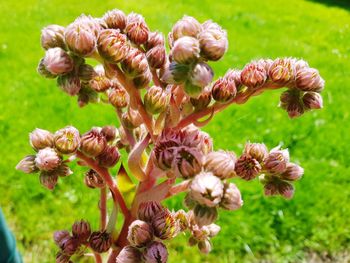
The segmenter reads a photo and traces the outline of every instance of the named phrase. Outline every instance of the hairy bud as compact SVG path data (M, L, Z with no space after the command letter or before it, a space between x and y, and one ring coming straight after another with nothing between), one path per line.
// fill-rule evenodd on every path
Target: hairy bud
M206 254L207 254L212 250L212 246L209 240L207 239L203 240L198 242L198 247L201 253Z
M323 106L323 101L322 97L319 93L315 92L307 92L302 96L303 103L306 109L321 109Z
M82 152L89 156L94 157L98 156L99 155L103 152L106 147L107 144L106 139L100 132L97 128L93 128L93 129L86 133L81 137L81 141L80 148Z
M139 76L144 73L149 69L147 59L144 53L143 53L139 50L133 47L122 62L121 65L123 70L126 75L130 77L134 77Z
M54 172L52 172L42 171L40 174L39 180L42 185L49 190L53 190L57 183L58 179L58 174Z
M234 81L235 85L237 91L239 91L242 86L241 77L241 72L240 70L230 69L226 72L226 73L224 77L229 81Z
M115 146L111 146L107 145L101 154L96 157L96 159L101 167L113 167L116 165L120 158L120 154L118 150Z
M35 164L35 160L36 156L34 155L29 155L24 158L16 165L16 169L28 174L31 173L37 172L38 170L38 169Z
M54 262L59 263L68 263L72 262L70 260L70 256L66 255L62 252L61 251L57 253L56 256L56 261Z
M44 148L53 146L53 135L49 131L37 128L29 134L30 143L32 147L36 150L44 149Z
M196 37L201 30L201 25L195 18L188 16L184 16L183 18L176 22L172 29L171 35L172 34L173 41L175 41L180 38L185 36Z
M268 150L265 144L261 143L253 143L247 142L244 149L244 154L246 154L250 156L256 160L260 163L261 163L267 158L268 154Z
M211 152L206 155L205 159L205 163L204 165L205 169L211 172L216 176L222 179L227 179L236 176L235 169L236 155L232 152L224 151L220 150L220 151Z
M143 253L143 259L145 262L146 263L166 263L168 258L168 252L166 246L161 242L155 241L151 243L145 248L145 249Z
M72 226L72 231L73 237L75 237L81 243L85 243L89 238L91 233L91 229L90 224L86 221L83 220L75 222Z
M154 217L158 214L165 210L165 208L157 201L146 201L148 202L143 202L139 205L138 212L138 219L139 219L146 222L151 223Z
M304 169L298 165L293 163L288 163L285 171L280 175L282 179L290 181L294 181L299 180L302 176L304 172Z
M58 230L60 231L55 231L53 235L54 242L55 242L57 246L61 246L60 245L63 239L65 239L65 238L70 236L69 232L65 230Z
M322 78L317 69L305 67L301 69L296 73L296 87L301 90L306 91L321 91L324 87L325 82Z
M176 234L176 229L177 231L175 219L172 214L167 210L164 209L158 213L153 217L152 222L152 226L154 231L154 235L159 238L164 240L173 238Z
M73 255L77 250L79 246L79 243L77 239L73 237L69 236L61 240L60 244L59 246L63 253L69 256Z
M125 28L126 24L126 16L123 11L122 11L118 9L114 9L105 13L102 19L106 24L108 28L123 30Z
M210 207L198 205L196 205L193 211L194 215L194 219L195 221L200 227L211 224L217 219L218 215L217 209L214 207Z
M295 60L294 60L290 58L279 58L274 61L270 67L269 72L269 76L271 80L275 83L280 85L281 86L288 86L292 84L293 84L295 77L295 71L294 66Z
M106 30L102 30L99 36L97 43L99 54L106 60L112 63L117 63L123 60L127 56L130 49L126 36L116 29L104 29Z
M92 79L97 76L97 74L94 69L91 65L87 64L84 63L79 66L78 75L81 81L88 82Z
M246 154L243 154L237 161L235 165L235 171L238 176L245 180L251 180L257 177L261 171L262 168L259 162L251 156Z
M146 110L151 114L157 114L166 110L167 107L169 102L169 95L160 87L156 86L152 86L152 87L148 89L144 97L144 102Z
M137 263L142 262L142 254L139 249L136 248L132 246L125 246L120 252L117 257L116 259L116 263Z
M140 14L132 13L127 16L127 22L126 26L125 31L129 39L137 45L140 45L146 43L148 39L149 29L144 19Z
M189 78L190 81L193 85L198 86L203 88L207 86L210 82L211 83L214 73L210 66L207 64L203 62L199 62L201 63L196 64L190 73Z
M129 97L128 94L124 88L118 85L119 86L114 86L114 87L108 90L108 98L109 102L115 107L118 108L123 108L127 106L129 101Z
M280 195L288 199L290 199L293 197L294 193L294 189L293 185L287 182L279 180L271 180L273 181L268 181L264 186L264 193L267 197L268 196Z
M57 47L55 48L51 48L46 51L45 56L43 59L43 64L45 67L47 71L54 75L61 75L66 74L72 71L74 66L74 62L73 59L61 48Z
M150 70L148 68L145 72L138 76L132 79L132 81L134 85L137 89L142 89L148 86L152 79L152 74Z
M61 153L64 154L71 154L75 152L78 148L80 144L80 135L78 130L72 126L68 126L64 128L57 131L54 136L54 145L57 150Z
M135 220L130 224L127 238L131 245L138 247L142 247L144 246L153 240L153 232L152 228L148 223L141 220Z
M49 72L46 68L44 64L44 58L42 58L39 62L37 69L37 72L42 76L46 78L55 78L58 76L54 74L53 75L50 71Z
M267 73L264 66L259 63L255 61L253 61L245 66L241 73L241 83L251 89L255 89L259 88L263 85L264 85L267 78Z
M301 116L304 112L304 107L303 102L301 98L301 92L300 92L296 90L288 90L284 92L283 92L280 97L280 107L286 110L290 118L293 118Z
M68 95L73 96L77 95L81 89L81 83L79 77L74 74L67 74L65 75L59 76L57 80L57 83L61 90L68 94Z
M190 67L187 65L181 64L174 62L173 62L166 66L166 67L163 74L162 75L161 80L167 83L172 84L180 84L185 82L188 76L189 70L190 72Z
M60 164L62 160L58 155L54 149L48 147L38 151L38 152L35 159L35 165L42 171L50 171L58 167Z
M174 45L171 51L172 51L172 57L175 62L182 64L189 64L194 62L198 60L200 51L199 42L196 38L192 37L184 36L175 41Z
M268 156L265 161L264 165L264 169L271 173L282 173L286 170L288 162L289 162L289 153L287 149L282 150L277 148L278 149L275 149L271 150Z
M64 49L66 48L64 40L64 27L57 25L49 25L42 29L41 34L41 46L46 50L57 47Z
M162 45L158 45L154 47L147 51L146 56L150 67L155 69L159 69L160 68L165 64L166 60L166 54L165 47Z
M93 232L90 237L89 242L90 248L99 253L103 253L107 251L108 251L112 244L112 238L110 234L105 231L96 231L98 232Z
M187 230L189 226L188 214L183 210L181 210L183 209L179 210L174 213L174 217L177 223L180 232Z
M162 33L156 31L154 32L149 32L148 37L148 39L146 43L145 44L146 49L149 50L157 46L164 46L165 40L164 42L164 37Z
M237 92L236 87L234 80L233 80L226 77L222 78L219 78L214 84L212 88L212 93L213 99L219 102L224 103L228 102L230 100L235 97Z
M89 55L94 52L96 45L96 36L94 31L86 24L81 21L76 21L71 24L66 28L65 33L65 41L70 51L71 51L77 55L80 56L84 57Z
M116 137L117 133L117 129L114 126L110 125L106 125L108 126L104 126L101 131L101 134L104 135L107 141L108 142L109 142L113 141Z
M210 103L212 98L211 94L211 90L209 89L204 89L197 97L193 98L191 96L190 100L191 104L195 107L196 110L200 110L206 108Z
M242 197L241 199L241 194L239 190L235 184L231 183L225 183L224 188L224 194L220 204L221 207L227 210L236 210L240 208L243 204Z
M90 188L101 188L105 187L105 182L104 180L97 172L92 169L91 169L87 172L86 173L84 179L85 184Z
M203 156L201 152L196 148L192 148L184 146L177 148L177 151L176 156L173 162L173 164L176 168L175 173L178 177L181 177L185 179L190 178L194 176L200 172L202 168L203 158Z

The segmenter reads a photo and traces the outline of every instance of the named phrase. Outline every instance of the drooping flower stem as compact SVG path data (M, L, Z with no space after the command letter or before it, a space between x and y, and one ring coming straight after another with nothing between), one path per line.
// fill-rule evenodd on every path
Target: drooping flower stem
M102 232L106 227L107 217L107 191L106 187L104 187L100 189L100 201L99 205L100 211L100 228Z

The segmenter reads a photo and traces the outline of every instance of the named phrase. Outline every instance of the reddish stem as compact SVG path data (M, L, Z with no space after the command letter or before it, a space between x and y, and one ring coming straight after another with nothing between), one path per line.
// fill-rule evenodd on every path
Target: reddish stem
M103 262L102 259L101 255L99 253L95 252L92 254L94 254L95 260L96 263L102 263Z
M153 81L156 86L163 87L163 86L159 78L155 69L153 69L151 70L152 76Z
M100 191L100 228L102 231L105 230L107 222L107 194L106 187L102 187Z

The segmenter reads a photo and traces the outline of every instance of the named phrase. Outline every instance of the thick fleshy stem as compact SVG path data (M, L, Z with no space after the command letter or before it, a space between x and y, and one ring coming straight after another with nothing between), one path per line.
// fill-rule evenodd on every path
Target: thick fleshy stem
M92 254L94 254L95 260L96 263L102 263L103 262L102 259L101 255L99 253L95 252Z
M102 232L106 227L107 217L107 192L106 187L104 187L100 189L100 201L99 205L100 211L100 228Z
M80 151L77 151L76 156L77 154L77 157L83 160L88 166L94 170L104 179L112 194L113 200L118 203L121 210L124 215L125 218L129 218L130 212L126 204L124 199L117 186L116 183L111 176L106 168L100 167L97 163L97 162L81 153Z
M125 132L126 136L127 139L131 147L131 149L135 146L136 142L134 137L132 133L131 133L129 129L127 129L121 120L122 120L122 110L120 109L116 109L117 115L119 119L119 121L123 128Z

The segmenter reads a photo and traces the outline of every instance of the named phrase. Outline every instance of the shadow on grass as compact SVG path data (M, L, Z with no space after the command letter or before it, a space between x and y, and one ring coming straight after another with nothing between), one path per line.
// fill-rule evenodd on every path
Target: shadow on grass
M312 2L317 2L328 6L331 7L339 7L344 9L348 11L350 11L350 0L308 0Z

